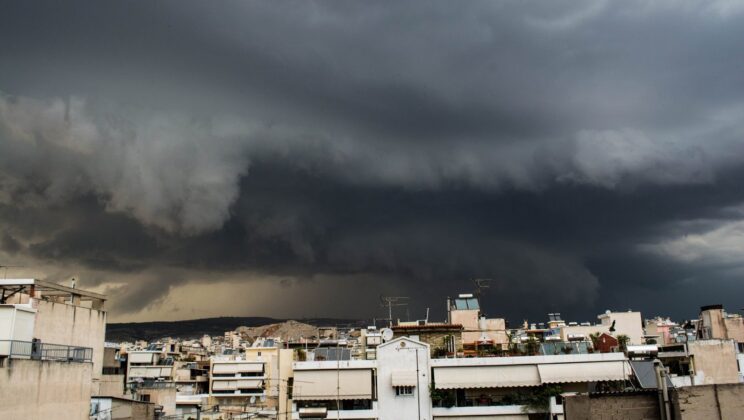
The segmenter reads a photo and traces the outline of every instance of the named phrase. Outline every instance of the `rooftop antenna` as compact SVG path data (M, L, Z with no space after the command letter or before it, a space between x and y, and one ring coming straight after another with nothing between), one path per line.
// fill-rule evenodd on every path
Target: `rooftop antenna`
M393 306L403 306L407 305L408 297L400 296L380 296L381 305L388 308L388 315L389 325L391 328L393 324L392 311Z
M481 296L484 290L490 288L490 283L493 279L483 278L479 278L477 279L473 279L472 281L475 287L476 292L476 296L478 300L479 305L481 305Z

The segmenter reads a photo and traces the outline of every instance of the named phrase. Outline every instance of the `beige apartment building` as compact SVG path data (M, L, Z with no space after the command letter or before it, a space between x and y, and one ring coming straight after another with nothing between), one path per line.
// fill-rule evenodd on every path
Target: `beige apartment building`
M220 407L220 412L235 416L240 414L251 413L273 416L279 419L289 419L288 410L291 405L289 389L294 351L290 349L281 349L274 347L250 347L245 349L243 353L236 355L217 356L213 357L210 368L209 405L216 405Z
M482 315L478 298L471 294L460 294L456 299L448 299L448 320L447 324L454 325L461 325L463 329L461 334L463 347L475 347L479 343L486 343L498 347L507 345L509 341L506 331L506 323L504 319L498 318L487 318Z
M102 373L106 313L103 309L106 298L99 294L36 279L2 279L0 283L0 418L15 419L79 419L88 418L92 395L98 395Z

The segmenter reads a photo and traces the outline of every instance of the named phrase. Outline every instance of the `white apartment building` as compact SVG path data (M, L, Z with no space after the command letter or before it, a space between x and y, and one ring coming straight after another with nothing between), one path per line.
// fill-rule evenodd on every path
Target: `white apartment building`
M300 362L293 363L293 391L291 395L295 419L311 418L397 420L450 420L475 419L527 420L532 409L520 403L520 397L550 386L560 386L561 392L588 392L628 380L632 372L625 355L621 353L602 353L544 356L430 359L429 345L406 337L400 337L378 346L376 360L363 360ZM545 413L555 420L563 418L563 408L554 398L548 401Z

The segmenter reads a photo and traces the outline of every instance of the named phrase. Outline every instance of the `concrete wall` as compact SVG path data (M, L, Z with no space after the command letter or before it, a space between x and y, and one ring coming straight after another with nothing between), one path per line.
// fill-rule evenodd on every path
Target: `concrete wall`
M102 371L106 320L106 312L88 308L61 303L39 300L35 300L34 306L37 310L34 331L34 337L46 343L81 346L93 348L93 379L99 379Z
M694 368L694 385L701 385L720 384L729 383L739 383L739 377L737 364L735 343L731 340L699 340L688 343L688 351L693 360Z
M149 402L163 406L163 413L166 415L176 415L176 387L167 387L165 388L140 388L137 392L138 397L144 395L149 395Z
M673 391L671 397L675 420L693 420L701 419L718 420L741 419L744 415L744 384L726 384L724 385L710 385L680 388Z
M125 397L125 386L124 382L125 376L123 373L118 375L102 375L100 379L93 384L93 395L99 396L118 397Z
M647 394L627 394L589 395L585 394L566 396L563 403L565 420L649 420L660 419L660 414L657 394L652 392Z
M601 324L610 327L614 320L615 324L615 332L611 334L616 337L620 335L627 335L630 339L629 344L639 345L643 343L643 322L640 312L635 312L629 311L627 312L612 312L599 315L598 318L601 322Z
M737 316L735 317L731 316L723 319L726 331L726 336L725 338L734 340L741 343L744 343L744 318Z
M10 359L4 361L4 365L0 368L0 419L62 419L78 420L88 418L90 408L92 376L92 363L72 363L62 362Z

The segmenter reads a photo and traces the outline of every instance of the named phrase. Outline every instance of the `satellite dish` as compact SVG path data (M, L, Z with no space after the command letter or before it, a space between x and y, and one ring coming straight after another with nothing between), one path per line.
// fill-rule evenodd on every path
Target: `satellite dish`
M383 340L388 341L392 339L394 335L393 331L389 328L385 328L381 330L381 335L383 339Z
M256 397L255 396L251 396L250 399L250 404L255 404L256 400Z

